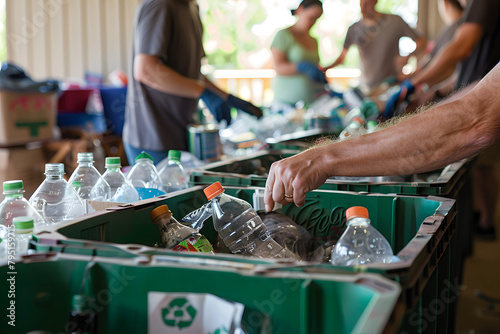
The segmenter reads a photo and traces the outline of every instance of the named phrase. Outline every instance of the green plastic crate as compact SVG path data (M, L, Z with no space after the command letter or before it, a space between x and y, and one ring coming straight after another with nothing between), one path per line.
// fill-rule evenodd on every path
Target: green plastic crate
M224 299L241 303L245 306L242 322L243 328L250 333L382 333L390 324L390 317L397 304L401 289L397 283L372 274L329 275L279 272L270 270L265 272L258 271L256 265L245 268L214 266L198 263L185 262L175 263L159 258L154 261L138 263L132 259L118 259L96 258L80 255L58 254L57 256L39 255L25 257L22 262L15 263L15 274L6 266L0 267L0 271L4 279L0 280L0 288L5 294L0 303L5 315L11 300L15 300L15 328L7 323L12 320L5 317L0 324L0 333L26 333L30 331L42 331L46 333L66 333L72 296L82 292L94 298L91 307L98 316L98 333L148 333L148 292L173 293L185 292L194 293L208 293ZM5 279L12 276L16 282L13 286ZM86 272L86 266L91 260L95 263ZM15 298L7 296L8 291L15 291ZM169 332L169 328L165 323L165 333ZM87 277L83 285L82 278Z

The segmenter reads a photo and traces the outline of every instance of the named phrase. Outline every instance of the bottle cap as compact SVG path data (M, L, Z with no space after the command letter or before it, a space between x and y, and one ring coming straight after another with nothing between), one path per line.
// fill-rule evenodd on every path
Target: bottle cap
M80 181L73 181L71 185L74 188L81 188L82 184L82 182Z
M64 164L60 163L49 163L45 164L45 174L64 174Z
M24 216L13 217L13 223L15 227L16 230L24 230L33 229L34 224L33 219L32 217Z
M159 216L166 214L172 215L172 214L168 206L166 205L162 205L158 207L151 211L150 215L154 222Z
M10 180L12 181L7 181L3 182L3 189L4 193L6 191L20 190L23 189L23 181L21 180Z
M141 159L148 159L154 162L154 160L152 156L146 152L144 151L142 151L135 159L135 161L137 161Z
M86 153L78 153L77 156L77 162L94 162L93 157L93 153L89 152L84 152Z
M375 129L378 125L379 124L375 121L371 120L372 121L368 121L367 124L367 128L370 129Z
M105 160L105 168L120 168L121 166L121 161L120 157L106 157Z
M357 116L353 118L352 121L355 121L359 123L359 124L363 124L363 120L359 117L358 118Z
M181 152L177 150L169 150L168 155L168 159L171 160L179 161L180 163Z
M369 218L368 210L364 207L360 206L353 206L355 207L350 207L350 208L346 210L346 220L350 220L351 218L356 217Z
M225 191L220 182L218 181L209 186L204 189L204 193L209 201Z

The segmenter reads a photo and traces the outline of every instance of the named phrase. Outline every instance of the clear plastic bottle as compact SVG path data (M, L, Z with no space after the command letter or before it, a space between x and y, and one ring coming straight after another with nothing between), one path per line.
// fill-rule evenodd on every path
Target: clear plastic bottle
M266 227L257 213L248 202L231 196L224 193L224 189L220 183L217 182L204 189L204 193L212 205L212 217L215 230L218 232L224 243L232 253L239 253L264 258L288 258L300 261L300 257L292 252L281 246L275 241L271 237Z
M22 216L13 218L13 222L15 229L16 249L15 256L18 257L27 253L28 249L28 244L32 237L34 225L33 217Z
M12 180L3 182L3 194L5 195L5 199L0 204L0 218L1 224L0 229L11 226L14 217L23 216L27 216L32 217L36 228L43 225L45 222L42 217L28 201L23 196L24 191L23 180ZM0 231L0 237L4 234Z
M103 175L103 178L109 185L111 189L111 195L110 202L116 202L127 203L134 202L139 200L139 195L137 191L134 186L130 183L120 169L121 167L121 161L119 157L106 157L105 162L106 171Z
M368 263L387 263L398 262L399 259L393 255L392 249L389 243L382 234L373 227L370 223L367 209L359 206L349 208L346 212L347 228L335 246L332 251L331 262L333 265L346 266L360 265Z
M86 200L107 201L111 198L110 193L110 186L102 177L98 170L94 166L93 153L88 152L84 153L78 153L77 157L78 165L67 182L73 186L73 182L80 182L80 186L78 192L79 198Z
M180 162L181 152L176 150L170 150L168 153L168 162L159 172L160 177L163 185L164 191L168 193L188 188L187 177L183 167Z
M344 140L353 137L361 135L365 133L366 133L366 129L363 127L363 123L362 119L358 117L354 117L353 119L340 134L339 137L340 140Z
M208 240L194 229L188 226L179 223L173 216L167 205L162 205L153 210L150 214L153 221L156 224L161 235L162 243L162 247L177 250L184 250L198 252L208 252L213 253L213 248ZM180 245L182 247L175 247Z
M135 160L135 164L132 168L127 175L127 179L131 182L134 187L139 188L150 188L159 190L164 192L162 184L161 179L155 166L153 157L144 151L138 155Z
M44 219L46 223L51 224L63 221L69 221L85 214L85 208L84 203L64 178L64 165L60 163L50 163L45 165L45 172L46 178L42 183L35 191L29 200L30 203Z

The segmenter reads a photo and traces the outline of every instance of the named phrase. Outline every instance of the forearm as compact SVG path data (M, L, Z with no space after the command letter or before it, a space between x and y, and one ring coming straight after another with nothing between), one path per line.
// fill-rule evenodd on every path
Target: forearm
M427 111L403 121L396 125L374 133L354 138L341 142L314 148L321 169L326 170L329 176L339 175L344 176L403 175L427 171L442 167L457 160L474 155L498 139L499 126L498 118L495 111L500 105L499 99L495 96L495 92L483 83L461 99L443 103Z
M182 75L173 69L163 64L157 57L153 56L140 54L134 60L134 78L138 81L152 88L169 94L191 98L198 98L206 87L204 81L189 78Z
M208 77L203 76L203 80L206 86L207 87L211 89L213 91L219 94L222 98L227 99L228 94L215 85L212 81L207 78Z
M296 64L289 62L282 61L280 62L275 64L274 68L277 74L281 76L289 76L298 74L297 69L297 64Z

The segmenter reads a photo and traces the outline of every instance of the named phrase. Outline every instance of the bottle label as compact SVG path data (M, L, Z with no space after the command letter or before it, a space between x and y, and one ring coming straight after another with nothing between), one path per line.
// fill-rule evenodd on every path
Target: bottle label
M206 237L199 234L195 234L181 242L176 246L172 249L175 251L184 251L195 252L210 253L214 254L213 248L212 246Z

